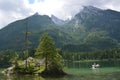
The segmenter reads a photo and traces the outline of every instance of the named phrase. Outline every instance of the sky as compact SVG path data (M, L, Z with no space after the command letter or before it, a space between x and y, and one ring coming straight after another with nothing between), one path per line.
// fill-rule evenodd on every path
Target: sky
M80 11L83 7L84 6L92 6L103 9L110 9L118 11L120 11L120 0L0 0L0 29L4 27L10 23L15 21L18 20L23 19L31 15L32 15L37 12L41 15L47 15L49 16L54 15L61 19L65 20L72 17L79 12L80 12Z

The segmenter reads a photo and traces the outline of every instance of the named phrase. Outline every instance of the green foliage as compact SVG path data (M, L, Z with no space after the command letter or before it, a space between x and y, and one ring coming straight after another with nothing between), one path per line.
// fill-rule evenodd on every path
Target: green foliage
M85 43L83 44L77 44L79 45L75 44L71 44L65 45L62 47L62 51L65 52L84 52L91 51L91 49L90 45L89 45Z
M16 52L12 50L7 50L5 51L0 51L0 67L7 67L11 65L11 63L17 62L15 61L19 58L19 54Z
M21 67L17 68L17 72L21 74L33 74L39 69L35 68L37 67L31 66L27 68L23 67Z
M55 46L53 39L46 33L42 35L40 43L37 48L36 51L36 55L43 59L45 59L45 64L46 70L48 70L52 68L57 67L58 69L61 68L61 60L62 58L55 48L54 46Z
M114 49L101 50L97 50L89 52L65 52L62 54L64 59L67 60L75 61L76 59L76 61L83 60L105 60L103 59L108 60L115 60L120 59L120 49L118 48L116 48Z
M114 38L109 37L106 31L93 31L95 32L90 32L87 37L86 37L84 41L85 41L85 43L90 45L92 47L98 49L96 48L100 49L103 49L114 48L118 46L118 44L117 40L113 39Z
M63 60L62 56L58 53L56 51L56 53L53 58L51 62L50 69L54 69L55 67L61 70L62 70L63 66Z
M40 44L39 44L37 49L36 50L36 55L42 55L39 57L43 57L42 58L46 56L46 55L51 56L52 56L53 53L55 53L54 44L54 43L51 37L49 36L47 35L49 34L46 34L42 35L40 42ZM48 60L50 60L49 58ZM50 58L51 58L51 57L50 56Z

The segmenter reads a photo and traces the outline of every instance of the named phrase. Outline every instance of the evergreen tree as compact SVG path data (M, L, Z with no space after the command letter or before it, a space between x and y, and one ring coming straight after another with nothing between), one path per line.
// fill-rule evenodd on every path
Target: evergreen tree
M57 67L57 68L61 68L61 58L62 58L58 52L55 48L55 46L54 48L55 44L52 38L46 33L44 34L43 34L41 38L40 43L38 46L36 51L36 55L43 59L45 59L45 70L50 70Z

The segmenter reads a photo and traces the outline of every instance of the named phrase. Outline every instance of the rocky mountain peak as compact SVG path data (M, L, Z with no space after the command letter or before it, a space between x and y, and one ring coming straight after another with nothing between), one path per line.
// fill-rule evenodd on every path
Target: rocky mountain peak
M36 16L40 14L38 13L37 11L34 15Z
M101 11L102 11L104 10L91 6L84 6L82 11L80 13L86 14L97 15L101 13Z
M53 15L51 15L51 18L54 23L58 25L61 25L65 23L66 22L62 20Z

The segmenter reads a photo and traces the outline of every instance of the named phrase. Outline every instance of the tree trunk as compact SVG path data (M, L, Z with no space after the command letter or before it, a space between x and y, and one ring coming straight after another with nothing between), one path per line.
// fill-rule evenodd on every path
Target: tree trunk
M45 54L45 70L48 70L48 66L47 68L48 63L46 62L48 62L47 59L47 54Z
M28 64L27 63L27 58L25 61L25 67L26 69Z

